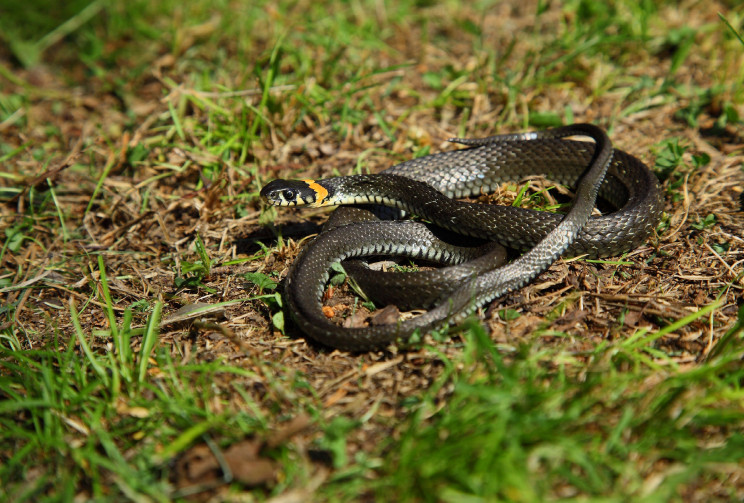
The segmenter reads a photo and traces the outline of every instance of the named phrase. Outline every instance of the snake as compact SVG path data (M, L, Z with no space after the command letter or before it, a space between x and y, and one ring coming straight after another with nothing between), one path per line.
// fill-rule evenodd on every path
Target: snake
M575 124L542 131L496 135L484 138L450 140L467 148L423 156L398 164L378 174L341 176L315 180L274 180L264 186L259 194L270 204L278 206L304 206L317 207L341 205L331 217L334 222L301 251L285 279L285 295L290 316L305 334L325 346L351 351L369 351L395 344L402 345L419 340L422 335L461 323L479 307L528 284L562 255L600 258L620 255L638 246L654 233L663 209L662 189L654 173L638 159L614 147L604 130L592 124ZM322 311L322 299L332 265L351 258L393 255L457 265L443 268L439 276L421 281L433 291L425 303L435 305L419 316L386 324L347 328L331 322ZM560 214L509 206L483 204L457 200L493 191L506 181L518 181L529 176L544 176L557 183L576 188L570 211ZM380 206L425 220L382 220L368 215ZM502 250L464 241L494 242L525 253L505 264ZM390 279L377 280L383 289L404 291L405 280L386 274ZM611 213L591 216L598 196L615 208ZM569 139L578 136L590 138L591 142Z

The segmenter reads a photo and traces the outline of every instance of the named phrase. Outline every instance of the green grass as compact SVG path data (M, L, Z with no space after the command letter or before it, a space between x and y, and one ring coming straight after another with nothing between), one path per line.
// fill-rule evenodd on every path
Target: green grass
M353 499L357 491L374 491L380 498L460 501L468 496L520 501L542 501L550 494L582 494L612 500L632 495L643 501L669 501L680 484L690 480L725 480L727 467L738 464L744 440L740 432L743 370L739 364L744 352L740 331L744 323L744 310L740 311L740 321L710 360L687 371L672 367L650 370L636 351L653 347L651 342L626 350L619 344L601 347L582 357L586 362L578 375L565 369L573 362L556 362L556 354L523 346L506 360L478 325L472 323L458 361L442 358L446 370L420 398L407 406L411 418L400 427L400 438L383 442L377 461L358 454L354 460L346 459L344 437L364 423L334 420L319 444L333 453L338 474L321 492L330 498ZM41 465L32 480L3 486L9 500L66 499L77 493L83 480L92 498L103 499L113 488L107 486L111 475L122 495L137 494L166 502L174 495L163 479L169 472L168 460L196 440L217 433L227 442L244 434L265 434L269 419L255 413L267 404L236 403L244 394L220 399L231 411L213 411L212 381L230 375L236 390L242 380L256 378L250 371L218 362L179 366L162 347L154 353L154 366L143 359L117 362L114 354L100 355L60 348L56 339L45 348L32 351L19 350L20 342L3 340L2 416L2 444L18 446L0 471L3 481L22 480L31 465ZM300 468L286 468L302 481L303 469L291 447L273 455ZM659 465L665 468L651 486L647 477ZM440 390L452 386L446 403L437 403ZM371 483L365 476L373 469L381 478ZM149 366L158 370L154 377L146 377ZM154 338L148 329L142 344Z
M743 348L724 350L719 356L692 370L682 371L673 366L650 372L636 351L649 348L649 342L628 352L621 346L601 347L586 355L586 366L577 376L558 363L551 369L544 364L555 361L555 355L524 345L507 361L477 324L470 329L461 362L448 362L448 370L413 411L411 422L391 449L389 476L381 481L378 489L380 497L394 495L430 500L459 501L482 498L488 500L545 501L551 494L582 495L610 500L667 501L675 498L679 483L693 479L725 479L726 464L736 465L744 442L741 431L729 430L730 421L741 419L741 389L736 400L720 399L739 387L743 372L738 364ZM427 419L438 408L435 398L438 388L447 385L455 386L443 409ZM658 470L658 464L665 467L651 484L647 474ZM703 430L708 432L707 440L693 441ZM462 372L455 371L455 365L465 366ZM735 500L735 492L732 488L728 496ZM647 381L655 375L653 386Z
M88 497L98 500L112 497L112 492L169 501L174 493L167 483L171 460L198 439L217 433L222 437L240 437L246 433L259 434L266 432L266 419L253 413L257 407L242 402L243 410L215 411L212 387L215 380L230 379L235 387L254 378L251 371L219 362L182 365L172 361L168 350L160 349L153 354L153 363L120 365L86 351L84 356L76 355L71 344L66 351L53 340L48 347L32 351L15 350L13 344L2 344L3 376L0 386L5 400L2 407L2 445L13 452L5 461L0 476L4 482L3 495L9 501L67 500L84 489ZM242 399L235 397L222 403L226 407Z
M744 309L735 303L742 275L700 286L701 300L675 300L667 312L649 302L651 323L634 326L624 322L629 306L597 334L558 330L551 325L577 302L579 287L545 313L527 337L495 343L480 323L471 320L458 338L429 347L392 368L423 385L415 391L387 388L378 395L365 369L397 357L360 355L336 360L305 345L261 345L275 331L277 344L290 340L277 281L294 241L279 235L233 257L223 242L270 223L281 213L258 204L259 188L272 177L375 171L411 157L438 151L447 131L463 137L554 125L588 117L611 130L637 128L659 135L648 143L673 208L689 200L690 179L714 161L688 141L686 133L704 129L715 139L741 131L744 97L741 26L744 10L730 1L721 19L698 5L670 17L676 2L570 0L557 7L541 0L534 12L500 11L499 2L279 2L70 2L60 9L40 0L26 23L7 7L0 7L0 35L7 46L0 54L0 265L0 499L11 501L162 501L183 500L191 492L257 500L300 493L319 501L498 501L652 501L734 500L742 496ZM254 486L225 470L211 486L175 487L180 461L200 445L219 455L246 438L260 444L258 459L271 461L277 472ZM736 225L716 208L690 216L683 229L690 246L709 247L722 255L738 242L722 236ZM587 263L587 267L642 268L671 258L664 248L619 262ZM183 316L196 321L163 337L162 314L201 304ZM695 353L665 342L670 336L713 338L708 351ZM310 417L308 429L273 441L293 417ZM214 308L227 309L242 333L209 318ZM676 277L650 287L655 294L692 285ZM218 280L221 268L250 267L228 286ZM326 365L348 365L329 377L331 392L318 377ZM506 305L500 315L508 324L525 319L519 310ZM512 15L530 21L517 29L497 22ZM661 239L679 223L667 214L659 229ZM79 155L60 167L80 135ZM590 349L577 350L571 342L584 337ZM518 199L542 199L520 190ZM153 224L139 232L138 221Z

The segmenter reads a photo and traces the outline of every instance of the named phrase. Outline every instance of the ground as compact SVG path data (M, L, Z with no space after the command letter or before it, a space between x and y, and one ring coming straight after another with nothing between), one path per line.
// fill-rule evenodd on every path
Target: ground
M743 189L744 41L737 37L744 11L733 3L535 2L502 1L465 6L444 2L349 2L244 5L238 2L116 6L90 1L37 18L36 32L7 13L2 23L6 45L0 47L0 220L4 238L0 259L0 396L2 489L10 499L106 499L445 500L644 499L652 501L729 501L744 498L742 356L744 234ZM610 260L561 259L529 286L490 303L460 330L411 348L356 354L330 350L306 340L285 314L280 293L283 279L298 252L329 215L327 210L270 209L257 195L269 179L375 172L412 157L457 148L445 140L535 129L571 122L593 122L607 129L614 144L651 166L664 184L665 212L655 236L633 252ZM327 296L334 315L344 317L355 305L344 284ZM505 185L492 202L510 204L522 186ZM550 204L537 196L529 204Z

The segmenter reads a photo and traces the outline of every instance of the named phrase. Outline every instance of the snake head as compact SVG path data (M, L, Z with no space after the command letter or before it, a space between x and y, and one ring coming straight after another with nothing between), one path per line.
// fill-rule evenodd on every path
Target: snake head
M329 192L325 187L313 180L289 180L280 179L272 181L261 190L260 195L270 204L277 206L301 206L305 205L315 207L325 206L329 204L328 199Z

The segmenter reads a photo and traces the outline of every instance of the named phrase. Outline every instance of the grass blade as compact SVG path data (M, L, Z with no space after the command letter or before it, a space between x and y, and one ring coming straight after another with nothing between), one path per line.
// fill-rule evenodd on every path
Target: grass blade
M138 383L143 383L146 377L149 359L153 349L158 341L159 331L159 326L162 309L162 301L157 301L154 306L151 314L150 314L143 338L139 358L139 364Z
M109 386L110 382L108 374L101 365L89 346L79 320L79 315L73 298L71 298L69 302L71 318L75 331L76 336L80 345L90 364L103 382L105 386Z

